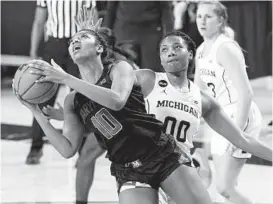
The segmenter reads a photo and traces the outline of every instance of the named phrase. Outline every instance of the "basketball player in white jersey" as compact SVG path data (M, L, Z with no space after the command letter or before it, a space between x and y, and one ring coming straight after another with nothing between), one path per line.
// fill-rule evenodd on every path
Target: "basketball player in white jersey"
M243 131L253 138L258 138L261 130L261 125L262 119L260 111L252 99L253 93L246 71L245 60L241 48L234 39L234 33L231 28L227 27L227 11L224 5L216 1L211 1L207 2L202 2L198 4L197 15L197 26L200 33L205 41L198 47L196 55L196 62L195 83L202 89L215 98L226 113L238 126ZM216 171L216 186L219 193L232 202L238 204L251 204L252 202L240 193L236 188L237 179L241 170L247 159L251 157L249 153L237 148L235 142L235 146L222 137L205 124L204 127L204 135L211 136L211 151Z
M182 149L186 152L190 153L190 149L193 148L193 137L198 134L201 117L216 131L222 135L234 144L243 139L242 134L233 122L232 122L213 98L203 91L201 91L197 85L188 80L187 75L188 67L191 67L195 51L195 45L189 37L181 32L175 31L166 35L160 45L160 53L161 63L166 73L157 73L148 69L142 69L135 71L138 81L141 86L146 102L146 108L148 112L155 115L155 117L163 122L166 133L172 134L180 147ZM244 149L254 145L257 152L263 149L262 145L255 139L251 141L247 142L243 148ZM167 199L167 196L163 195L161 198ZM160 203L166 203L162 199Z

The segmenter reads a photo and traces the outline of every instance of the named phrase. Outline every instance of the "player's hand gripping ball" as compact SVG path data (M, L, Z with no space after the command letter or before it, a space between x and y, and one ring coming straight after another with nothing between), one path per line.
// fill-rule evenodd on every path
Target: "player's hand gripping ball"
M53 97L56 92L58 88L58 84L57 83L49 82L51 81L37 83L36 81L42 79L44 76L31 73L32 72L34 72L38 69L36 69L29 65L34 65L38 66L42 65L51 66L50 64L42 60L32 60L20 66L16 72L14 76L13 83L13 88L17 95L23 100L29 103L34 104L38 104L43 103L47 101Z

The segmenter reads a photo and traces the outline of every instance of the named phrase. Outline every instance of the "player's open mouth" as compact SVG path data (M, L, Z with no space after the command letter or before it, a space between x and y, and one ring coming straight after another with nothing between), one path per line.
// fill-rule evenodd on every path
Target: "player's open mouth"
M73 52L79 51L81 48L82 47L78 44L76 45L74 45L73 48Z
M170 63L174 62L178 62L180 60L176 59L170 59L166 62Z

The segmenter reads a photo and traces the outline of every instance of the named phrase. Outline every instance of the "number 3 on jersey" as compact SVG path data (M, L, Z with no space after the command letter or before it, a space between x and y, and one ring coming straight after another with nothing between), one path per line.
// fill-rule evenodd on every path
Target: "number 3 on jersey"
M175 136L174 134L176 129L176 136L177 141L181 142L185 142L186 140L186 138L187 132L190 126L190 123L186 121L183 120L179 122L179 121L176 120L176 118L168 116L165 119L164 123L163 130L166 134L170 134L174 136L175 138ZM182 131L183 129L183 133Z
M213 93L213 97L216 97L215 86L213 83L207 83L207 87L208 85L209 89L210 87Z

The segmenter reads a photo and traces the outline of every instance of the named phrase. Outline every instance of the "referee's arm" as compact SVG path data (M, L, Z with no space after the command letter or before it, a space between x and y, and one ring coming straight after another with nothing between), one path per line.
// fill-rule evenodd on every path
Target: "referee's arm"
M40 42L44 35L44 27L47 20L47 14L48 16L47 9L48 8L46 8L38 6L36 8L34 21L33 24L31 34L31 38L30 53L30 57L35 58L39 57L38 56L38 50Z

